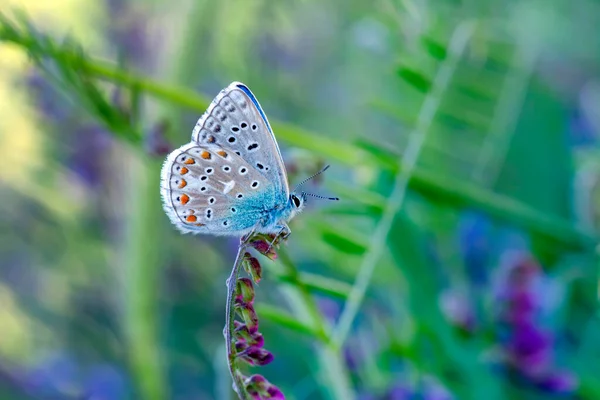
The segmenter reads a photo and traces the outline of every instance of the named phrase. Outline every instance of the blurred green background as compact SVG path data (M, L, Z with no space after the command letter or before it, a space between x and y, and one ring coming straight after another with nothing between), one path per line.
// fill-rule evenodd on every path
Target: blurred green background
M393 400L600 398L600 321L598 317L598 267L600 88L600 3L596 0L377 0L373 1L155 0L0 0L0 399L229 399L232 395L224 348L225 284L236 251L237 239L181 235L171 226L159 203L159 170L167 151L188 142L195 122L220 90L236 79L248 85L264 107L282 149L292 186L327 163L333 165L311 191L341 197L337 204L315 201L291 223L292 235L275 262L263 259L264 277L256 291L260 329L275 361L255 369L292 399Z

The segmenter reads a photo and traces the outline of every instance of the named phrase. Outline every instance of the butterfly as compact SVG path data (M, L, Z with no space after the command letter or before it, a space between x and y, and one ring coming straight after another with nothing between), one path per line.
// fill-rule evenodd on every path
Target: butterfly
M217 235L244 236L254 233L261 233L287 236L291 232L287 223L304 208L307 196L324 197L302 192L290 192L285 166L277 143L269 122L258 101L246 85L234 81L219 93L193 129L191 142L173 151L164 162L161 173L161 193L164 209L173 224L184 233L201 233Z

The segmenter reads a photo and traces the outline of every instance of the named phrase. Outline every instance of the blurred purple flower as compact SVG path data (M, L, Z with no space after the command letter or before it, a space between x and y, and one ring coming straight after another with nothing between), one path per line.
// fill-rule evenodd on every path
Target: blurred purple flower
M441 293L439 300L440 308L448 320L454 325L468 332L473 332L476 327L476 320L475 311L466 290L451 289Z
M36 105L38 109L44 117L51 121L62 121L66 119L71 111L70 103L66 101L61 101L61 95L46 78L39 69L32 69L28 74L25 82L31 94L32 100Z
M402 385L396 385L391 388L385 396L385 400L410 400L414 395L413 390L406 386Z
M23 374L23 383L30 395L46 399L63 398L79 398L99 400L116 400L129 398L130 392L125 374L117 368L108 364L100 364L87 367L79 364L75 358L65 353L59 353L43 361Z
M143 13L143 8L139 7L132 7L130 2L123 0L107 0L107 6L108 12L111 17L111 23L108 31L109 41L116 46L119 57L126 57L128 62L147 68L149 64L151 54L149 44L147 39L149 36L147 30L147 18Z
M81 377L78 365L74 358L66 354L58 353L41 362L25 373L24 383L32 395L43 397L53 397L72 393L79 388Z
M71 155L67 165L86 183L91 186L96 186L101 184L102 176L107 152L110 148L112 141L110 135L104 130L98 126L94 125L79 127L71 144Z
M488 280L488 263L490 255L490 245L489 240L490 222L484 215L474 212L467 212L462 215L458 230L459 242L459 246L464 262L467 274L472 284L476 286L486 284Z
M110 148L112 142L110 134L96 124L80 124L75 108L68 101L62 101L61 95L53 87L47 78L42 75L37 70L33 70L29 75L27 83L39 110L48 122L55 125L60 142L68 146L67 154L67 165L86 183L91 186L99 185L102 177L103 162L106 158L106 153Z
M572 393L577 387L577 381L574 375L567 371L560 371L556 368L555 351L555 339L552 332L541 327L540 317L544 309L544 303L549 300L543 296L549 283L545 278L542 268L529 254L522 252L506 253L499 269L494 294L494 299L498 307L499 338L506 364L528 382L546 391L556 393Z
M144 145L146 150L150 155L159 156L166 156L172 149L172 148L166 139L165 134L169 127L168 121L160 121L152 126L148 132L145 136L145 141Z
M101 364L92 367L88 370L84 385L85 389L83 398L97 400L107 400L126 399L129 391L127 381L123 373L116 367L106 364Z
M575 109L572 114L569 125L569 138L572 146L583 146L592 145L597 142L597 133L594 132L592 125L585 115L579 109Z
M377 395L372 393L364 392L359 395L359 400L452 400L454 397L438 380L431 376L427 376L417 382L413 383L408 382L404 379L392 385L382 394Z

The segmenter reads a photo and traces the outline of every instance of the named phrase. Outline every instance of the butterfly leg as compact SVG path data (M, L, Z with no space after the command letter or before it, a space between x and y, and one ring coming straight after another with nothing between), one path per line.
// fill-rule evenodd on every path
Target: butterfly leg
M251 231L247 234L242 236L240 240L241 243L244 243L248 241L255 233L258 226L258 224L254 227L253 227Z
M276 241L280 238L283 240L287 239L291 233L290 227L286 225L288 224L283 224L280 228L280 229L273 239L269 245L267 252L271 250Z

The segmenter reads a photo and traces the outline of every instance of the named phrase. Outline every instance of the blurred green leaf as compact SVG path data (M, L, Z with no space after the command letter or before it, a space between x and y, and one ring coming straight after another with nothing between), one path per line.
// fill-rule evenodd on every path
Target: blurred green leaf
M397 72L400 77L414 87L419 91L423 93L429 92L431 85L431 80L423 75L421 73L407 67L399 67L398 72Z
M444 46L432 38L424 36L421 41L426 51L433 57L438 60L444 60L447 56L447 52L445 46Z
M321 234L323 241L339 251L346 254L355 255L359 255L363 254L366 250L366 246L358 241L345 235L343 235L331 230L324 230Z
M258 314L259 318L265 318L286 328L302 334L307 335L319 340L325 340L325 338L317 331L298 320L298 318L274 306L269 305L262 303L256 304L256 310Z
M320 275L304 272L300 272L297 277L292 275L280 275L276 276L276 279L281 282L303 286L312 292L324 294L330 296L344 299L346 298L351 288L351 284Z

